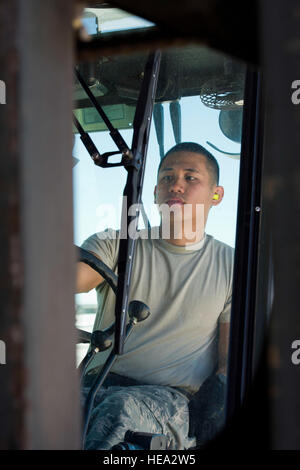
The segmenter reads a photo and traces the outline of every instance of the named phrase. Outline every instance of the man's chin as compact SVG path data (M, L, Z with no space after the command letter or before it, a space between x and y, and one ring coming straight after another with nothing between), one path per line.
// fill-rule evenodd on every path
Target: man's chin
M173 208L178 207L182 208L184 205L184 203L179 201L174 202L172 201L166 203L168 206Z
M164 206L169 214L170 217L174 217L178 216L178 214L182 217L183 212L184 214L184 203L168 203L164 205Z

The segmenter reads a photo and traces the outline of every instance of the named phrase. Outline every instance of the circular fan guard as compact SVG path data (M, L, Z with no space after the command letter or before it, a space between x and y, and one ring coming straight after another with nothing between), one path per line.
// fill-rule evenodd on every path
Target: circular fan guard
M200 98L203 104L211 108L221 110L229 110L240 109L244 93L244 77L241 73L241 75L228 76L223 78L216 78L208 80L201 88Z

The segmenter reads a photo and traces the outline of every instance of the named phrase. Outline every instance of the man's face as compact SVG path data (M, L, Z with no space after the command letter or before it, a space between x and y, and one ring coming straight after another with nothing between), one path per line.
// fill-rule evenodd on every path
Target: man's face
M159 172L157 185L155 188L155 198L157 205L166 204L173 208L178 207L182 210L187 203L192 208L193 220L196 213L196 205L203 205L204 212L205 224L210 207L221 202L223 195L223 188L215 184L212 174L208 171L205 156L191 152L179 151L168 155L163 162ZM217 192L219 199L214 201L213 197Z

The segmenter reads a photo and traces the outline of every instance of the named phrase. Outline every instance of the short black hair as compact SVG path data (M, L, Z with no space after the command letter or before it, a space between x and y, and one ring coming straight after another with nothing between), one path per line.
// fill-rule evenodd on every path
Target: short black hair
M219 166L217 161L215 157L207 150L201 145L197 143L191 142L183 142L178 144L177 144L167 151L163 158L161 160L158 169L158 174L160 170L162 164L167 156L173 153L183 151L190 152L203 155L206 159L207 169L211 173L214 182L218 185L219 183Z

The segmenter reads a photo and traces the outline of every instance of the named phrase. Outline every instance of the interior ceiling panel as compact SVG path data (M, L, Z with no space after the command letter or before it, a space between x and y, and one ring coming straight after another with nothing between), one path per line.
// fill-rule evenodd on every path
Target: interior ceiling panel
M256 1L218 0L187 0L183 2L174 0L152 0L144 3L139 0L115 0L109 4L155 23L161 31L167 31L177 36L190 37L220 51L255 65L259 64L258 41L258 9ZM89 1L88 6L94 6L108 5L98 1Z

